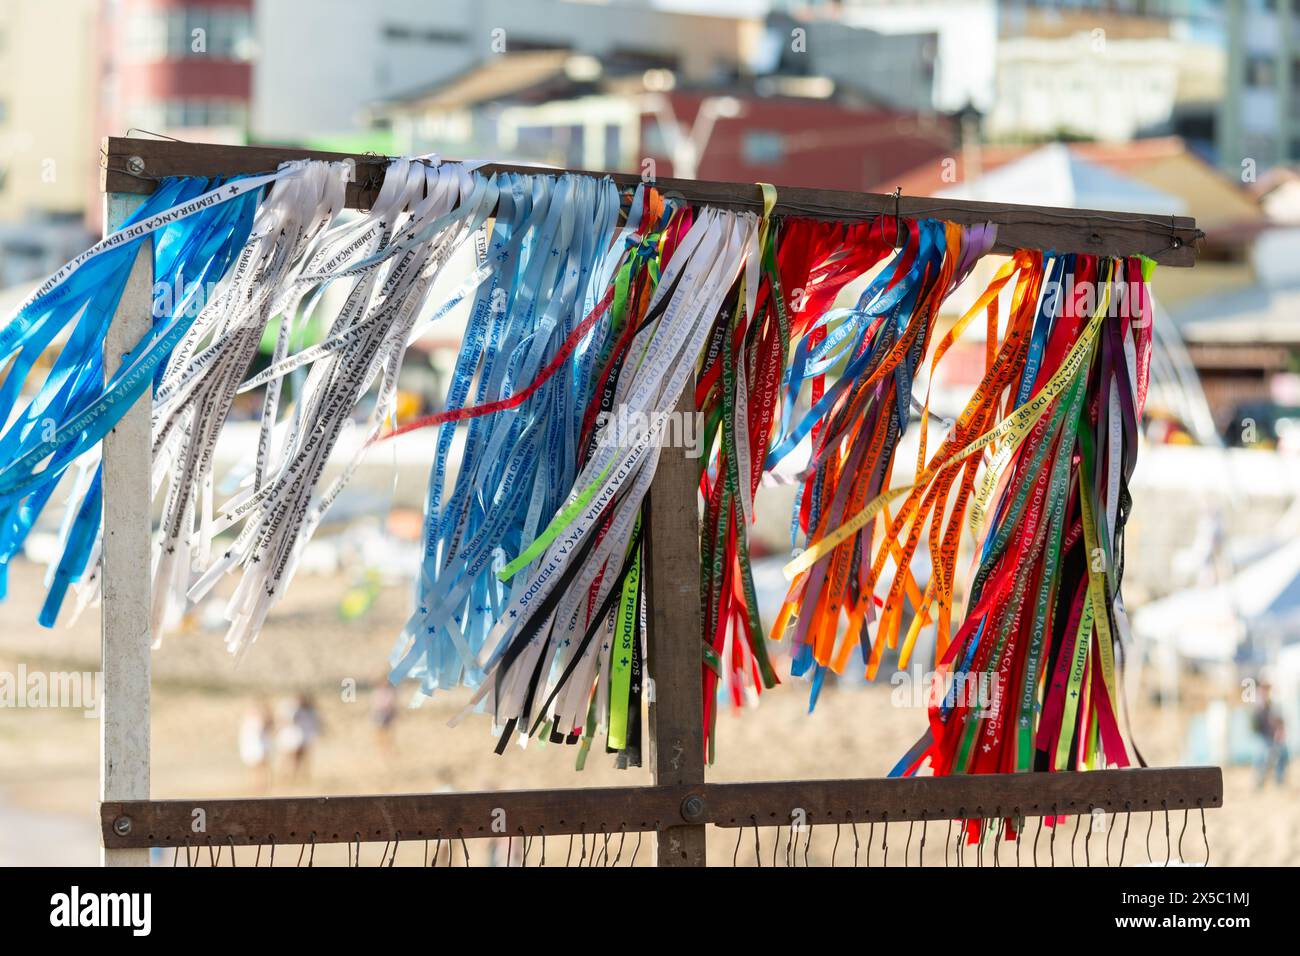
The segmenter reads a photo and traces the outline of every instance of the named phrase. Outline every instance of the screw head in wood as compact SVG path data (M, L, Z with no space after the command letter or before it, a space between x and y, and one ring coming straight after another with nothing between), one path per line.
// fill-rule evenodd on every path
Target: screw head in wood
M145 169L145 161L139 156L134 155L127 158L126 163L126 168L128 172L137 175L143 173Z
M691 794L684 799L681 806L681 814L684 819L689 822L697 822L702 819L705 811L705 802L702 796L695 794Z
M130 817L124 815L117 818L113 821L113 829L116 834L123 837L129 835L132 830L132 821Z

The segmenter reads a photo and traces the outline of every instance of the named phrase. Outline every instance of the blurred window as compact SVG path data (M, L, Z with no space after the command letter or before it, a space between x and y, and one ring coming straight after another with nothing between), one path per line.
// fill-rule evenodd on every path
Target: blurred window
M250 58L252 28L248 11L201 7L196 6L160 11L137 11L127 19L125 45L129 58L140 61L176 59L207 56L219 59L246 60Z
M1249 58L1246 65L1246 76L1247 84L1252 86L1271 87L1275 82L1275 60L1271 57L1258 56Z
M643 125L643 139L642 150L649 155L661 156L668 154L667 142L664 132L657 118L648 118Z
M615 124L606 124L604 128L604 169L609 170L617 170L621 162L621 131L619 126Z
M742 155L745 162L750 165L759 165L780 163L785 156L784 138L781 134L773 131L749 130L744 133L742 144Z
M157 130L169 129L222 127L243 128L247 123L247 105L240 100L202 98L155 100L138 104L131 109L132 124L141 128Z

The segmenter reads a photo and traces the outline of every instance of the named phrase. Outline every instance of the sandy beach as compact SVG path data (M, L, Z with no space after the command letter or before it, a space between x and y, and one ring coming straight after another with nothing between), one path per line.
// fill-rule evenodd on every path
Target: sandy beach
M608 756L594 751L582 773L573 768L574 748L534 745L495 756L488 718L472 715L456 730L446 725L468 697L456 692L398 714L390 753L378 745L370 714L370 687L384 675L387 655L408 611L409 591L402 583L382 587L370 611L352 622L341 619L338 602L351 581L340 576L301 576L244 660L237 665L222 645L220 631L199 628L167 639L153 658L152 785L155 798L246 796L260 791L238 754L238 725L248 710L298 692L313 694L324 728L304 774L294 779L282 760L272 769L271 795L453 791L640 784L650 781L645 769L615 770ZM812 714L806 714L806 687L796 681L764 694L758 707L723 712L718 722L718 758L708 775L715 781L883 776L925 725L923 708L895 705L889 685L830 687ZM74 709L0 711L0 864L92 862L96 855L97 721ZM1257 792L1250 768L1233 767L1225 773L1225 808L1205 814L1212 864L1297 865L1300 861L1300 811L1295 783ZM10 600L0 607L0 670L93 671L99 664L99 620L94 608L73 626L47 631L35 626L41 568L24 562L12 570ZM1147 843L1155 864L1182 859L1198 865L1207 855L1198 816L1174 813L1167 846L1164 815L1111 818L1101 833L1078 832L1072 818L1051 838L1050 827L1037 835L1039 864L1068 865L1072 843L1078 864L1117 862L1122 849L1126 865L1147 863ZM858 827L859 863L865 863L869 836L872 866L883 862L883 844L889 844L889 865L943 865L956 844L939 823L912 829L899 823L888 829ZM1142 705L1134 717L1143 754L1155 766L1177 765L1184 749L1188 711ZM784 861L790 831L761 830L756 852L753 831L711 830L710 855L714 864ZM794 862L851 864L854 834L845 828L814 827L811 842L788 848ZM503 862L506 847L469 845L472 863ZM346 862L344 846L319 846L316 862ZM397 865L422 863L423 846L401 847ZM1020 849L1022 866L1032 863L1033 819ZM1001 865L1015 865L1016 844L1003 842L997 852ZM548 863L564 858L566 839L548 840ZM363 845L363 863L378 863L383 845ZM635 838L626 839L619 865L632 861ZM276 864L294 864L297 847L279 853ZM648 844L635 856L638 865L651 861ZM984 848L983 865L992 865L993 839ZM244 849L238 861L252 864L254 850ZM607 852L612 860L621 841L615 835ZM975 866L977 849L970 847L964 861ZM532 846L529 863L537 863L541 849Z

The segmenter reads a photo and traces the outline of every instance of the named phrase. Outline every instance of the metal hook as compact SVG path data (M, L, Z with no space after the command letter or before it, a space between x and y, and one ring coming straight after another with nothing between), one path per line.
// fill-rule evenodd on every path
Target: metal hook
M1202 832L1206 855L1202 866L1208 867L1210 855L1210 850L1208 842L1208 834L1206 829L1205 812L1202 800L1198 799L1198 807L1200 811Z
M945 867L951 867L950 853L951 847L951 837L953 821L950 817L948 824L945 842L945 852L944 856L945 862Z
M924 867L924 851L926 844L928 825L927 814L923 810L921 819L922 823L922 832L920 840L918 856L918 865Z
M959 807L957 821L961 824L958 828L957 836L958 837L954 851L956 862L958 868L963 868L965 864L964 857L964 851L969 821L966 817L966 811L965 807Z
M1072 867L1076 866L1075 853L1075 845L1079 829L1081 825L1083 814L1076 814L1076 825L1071 835L1070 858Z
M465 865L467 868L470 864L470 858L468 850L468 847L463 834L463 829L458 829L457 833L461 843L464 855Z
M1049 841L1051 867L1055 867L1054 848L1055 837L1059 822L1058 817L1058 809L1055 804L1052 809L1053 811L1053 823L1052 830Z
M886 811L882 815L882 821L884 825L884 830L882 838L883 860L881 865L887 867L888 851L888 815Z
M738 829L737 841L733 853L733 859L732 864L733 868L738 867L738 855L744 832L742 827Z
M274 867L275 843L275 835L269 833L270 849L268 864L269 867Z
M387 865L390 869L394 866L398 849L400 845L400 829L394 832L394 838L392 850L392 854Z
M1038 828L1037 828L1033 846L1034 865L1036 868L1039 866L1037 854L1038 841L1042 831L1044 818L1040 813Z
M1131 815L1130 804L1126 801L1126 825L1123 836L1119 861L1117 865L1122 868L1125 854L1129 830L1131 823Z
M904 867L909 866L910 845L912 837L915 820L909 820L909 826L907 838L905 843L904 862Z
M751 820L754 826L755 856L755 864L757 868L761 868L761 843L758 825L756 815L751 815Z
M1154 811L1148 811L1148 829L1146 832L1145 842L1148 859L1148 864L1153 863L1150 845L1150 839L1154 816Z
M1083 814L1076 814L1076 825L1071 836L1071 845L1070 849L1071 857L1071 867L1076 866L1075 855L1075 844L1078 832L1081 825ZM1085 844L1088 838L1085 835Z
M1165 809L1165 866L1169 866L1169 862L1174 856L1174 844L1170 842L1169 833L1169 801L1161 799L1160 803Z
M640 850L642 841L644 835L642 831L638 831L638 837L636 845L634 849L633 855L628 865L629 867L635 865L636 860Z
M804 853L803 859L805 868L809 867L809 854L814 828L812 824L809 824L805 842Z
M614 861L611 865L616 867L620 861L627 834L626 823L620 825L620 840ZM743 834L743 827L741 831Z
M232 834L227 834L227 840L230 846L231 852L231 866L236 867L237 865L234 839Z
M1190 809L1185 807L1183 825L1180 834L1178 846L1178 852L1180 863L1186 862L1182 851L1183 837L1187 828Z

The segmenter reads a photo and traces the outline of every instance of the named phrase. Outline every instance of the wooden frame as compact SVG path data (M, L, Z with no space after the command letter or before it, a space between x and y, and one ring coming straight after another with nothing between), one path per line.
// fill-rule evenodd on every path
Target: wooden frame
M986 819L1079 813L1206 809L1223 805L1220 768L1136 769L1071 773L715 784L705 783L699 630L697 466L682 449L664 449L649 496L646 546L650 696L648 733L653 786L418 795L155 801L149 800L149 408L142 398L104 443L105 503L103 608L104 702L100 817L106 865L145 864L149 847L329 842L654 831L660 866L704 866L706 827L787 826L796 810L809 825L913 820ZM1017 248L1064 249L1106 255L1144 254L1170 265L1191 266L1200 234L1191 218L1173 217L1168 223L1137 215L782 188L776 213L848 220L894 214L906 217L933 215L963 223L999 222L998 252ZM349 205L367 207L382 180L384 158L275 148L210 146L164 140L108 138L105 150L106 229L118 225L163 176L267 173L289 159L313 158L354 162L358 174L348 193ZM152 284L147 255L140 255L112 326L106 351L120 351L148 326ZM659 187L692 202L753 209L762 202L757 186L661 179ZM202 834L192 828L197 809L206 820ZM539 171L531 167L489 166L487 170ZM686 388L680 409L686 410L694 389ZM619 183L636 183L637 177L614 175ZM492 826L504 810L505 830Z
M113 847L198 846L210 839L213 846L283 843L345 843L443 838L656 832L669 841L669 856L694 853L693 844L707 824L727 828L788 826L796 809L808 825L1037 817L1102 811L1110 813L1198 810L1221 806L1219 768L1177 768L1069 773L794 781L464 793L211 800L109 801L100 805L105 842ZM205 813L205 833L196 837L191 828L196 809ZM505 829L493 829L504 809Z

